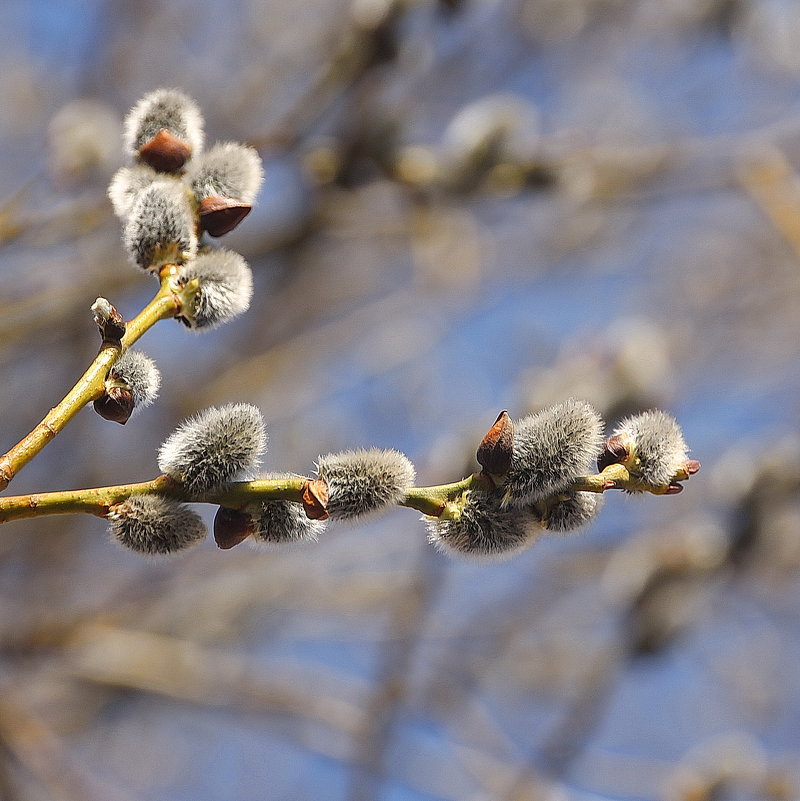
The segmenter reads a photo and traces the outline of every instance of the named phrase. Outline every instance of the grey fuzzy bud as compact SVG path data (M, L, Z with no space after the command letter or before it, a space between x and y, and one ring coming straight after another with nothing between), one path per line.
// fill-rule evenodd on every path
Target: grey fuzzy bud
M164 176L145 164L137 164L132 166L122 167L112 177L107 193L117 217L125 220L131 211L137 196L141 191Z
M326 529L326 523L321 520L311 520L300 503L282 500L264 502L247 508L254 519L255 527L252 540L257 543L275 545L304 542L317 542L319 535ZM292 474L269 474L264 478L285 478Z
M143 353L135 350L128 350L122 354L110 370L106 382L107 386L122 386L130 390L133 397L134 409L146 407L156 399L160 385L160 373L154 361Z
M395 450L383 450L372 448L344 452L318 457L317 474L328 485L328 498L327 511L332 519L351 519L396 503L403 498L416 479L413 465L405 455Z
M191 163L188 171L187 178L199 201L212 197L220 196L235 199L250 205L254 202L263 181L263 169L260 156L254 148L237 143L228 142L217 144Z
M599 415L590 404L572 398L562 403L526 417L516 423L511 467L506 481L504 503L518 507L525 506L567 489L574 479L589 472L589 465L597 457L601 444L603 424Z
M210 329L223 324L246 311L249 307L253 289L252 272L243 257L233 251L219 250L200 254L182 269L180 279L184 284L193 279L199 280L199 287L189 308L184 308L180 318L187 326L194 330Z
M218 407L211 407L188 419L168 437L159 450L158 463L160 469L182 483L189 493L198 495L219 489L243 473L255 470L266 447L267 436L262 415L256 407L242 402Z
M190 153L196 155L202 150L203 140L203 121L201 113L193 100L179 90L169 89L159 89L145 95L131 110L125 120L124 141L126 149L134 156L138 155L141 148L149 142L163 130L185 143Z
M625 462L631 472L645 483L655 486L668 485L687 458L687 448L682 431L675 418L660 410L651 410L624 419L613 433L620 436L630 449L630 456Z
M510 557L532 545L539 537L541 529L538 519L528 510L511 509L502 507L498 498L479 492L468 491L465 495L460 517L452 520L447 519L425 518L428 531L428 540L439 550L446 553L476 558L503 559Z
M548 531L559 533L567 533L580 528L587 524L599 513L604 501L603 495L599 493L585 492L580 491L570 494L567 498L558 501L550 507L543 519L542 523Z
M143 554L169 554L186 548L202 540L206 535L206 528L201 518L185 505L173 499L157 495L138 495L111 507L108 514L109 529L114 539L125 547Z
M194 217L186 191L180 182L172 180L158 180L138 193L132 206L129 217L123 231L123 242L130 257L141 269L157 271L164 264L181 264L195 254L197 247L197 240Z

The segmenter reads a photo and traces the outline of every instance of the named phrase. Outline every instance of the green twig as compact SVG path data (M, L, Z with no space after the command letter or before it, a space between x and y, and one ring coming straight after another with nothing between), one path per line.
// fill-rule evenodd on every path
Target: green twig
M252 503L274 500L286 500L303 503L303 490L312 479L300 476L231 483L222 490L206 494L201 497L189 495L178 482L165 474L150 481L96 488L0 497L0 523L21 519L48 515L85 513L106 517L111 506L121 503L130 497L145 494L160 494L188 502L200 502L240 509ZM490 486L483 474L476 473L460 481L436 486L410 488L398 505L415 509L430 517L446 517L448 504L457 502L467 490L487 491ZM610 489L644 491L654 494L666 494L667 487L654 487L642 484L621 465L616 464L609 467L599 474L577 478L567 491L603 492ZM688 476L678 475L675 480L682 480Z
M174 280L176 268L171 265L161 270L161 285L155 296L136 317L127 322L124 336L119 343L104 342L95 358L86 371L58 405L52 408L37 426L0 458L0 490L5 489L20 469L35 457L69 422L85 405L101 397L105 391L105 381L110 369L124 351L132 345L148 330L160 320L177 316L196 287L179 288Z

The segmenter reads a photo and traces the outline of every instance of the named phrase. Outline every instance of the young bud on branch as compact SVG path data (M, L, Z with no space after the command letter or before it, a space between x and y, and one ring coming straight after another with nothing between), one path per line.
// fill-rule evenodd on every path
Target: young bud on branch
M459 502L450 505L447 516L440 518L425 518L429 542L445 553L471 557L493 559L505 559L532 545L541 534L541 527L537 518L528 510L503 508L495 496L481 492L466 491Z
M144 96L131 110L125 120L125 146L132 154L160 172L175 172L181 169L189 158L201 152L203 141L203 119L194 101L178 90L159 89Z
M183 484L189 493L199 495L221 488L242 473L255 470L266 447L267 436L261 412L254 406L242 402L218 407L212 407L185 421L161 446L158 457L159 468Z
M125 547L143 554L169 554L186 548L202 540L206 535L206 528L200 517L182 503L159 495L138 495L111 507L108 513L109 529L114 539Z
M185 188L179 181L162 179L141 190L136 197L123 231L124 245L132 261L143 269L157 272L160 267L166 264L182 264L196 253L197 239L193 214Z
M603 423L597 412L587 403L573 398L516 422L512 460L505 486L504 504L521 507L567 490L574 479L589 472L589 464L597 458L602 438Z
M122 167L112 177L107 193L112 204L115 215L124 220L130 214L138 194L163 176L145 164L137 164L132 166Z
M199 287L189 308L184 308L179 319L193 330L199 331L214 328L245 312L249 306L253 289L251 270L243 258L236 252L225 250L203 252L182 268L179 281L184 284L194 279L199 280Z
M97 325L104 342L119 343L125 333L126 328L126 324L124 319L117 309L105 298L98 297L91 308L95 322Z
M598 466L619 463L623 464L631 473L645 484L655 487L672 486L676 477L688 475L699 470L699 464L687 459L687 447L680 426L672 416L660 410L651 410L624 419L607 442L598 460ZM675 483L674 493L681 485Z
M395 450L372 449L349 451L319 457L317 471L319 478L327 484L329 493L327 509L331 518L344 520L358 517L396 503L403 498L407 490L414 484L415 468L405 455Z

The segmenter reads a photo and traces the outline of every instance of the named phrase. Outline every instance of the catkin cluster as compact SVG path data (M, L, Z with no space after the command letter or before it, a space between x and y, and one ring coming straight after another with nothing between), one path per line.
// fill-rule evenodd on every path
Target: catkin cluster
M156 276L169 267L171 287L182 297L177 319L194 331L210 330L245 312L249 306L253 288L251 269L238 253L201 243L204 233L216 238L234 229L250 211L263 179L262 163L255 149L229 141L203 151L203 118L194 102L179 90L160 89L146 95L134 107L125 120L125 147L134 163L119 169L112 179L108 193L114 209L123 222L123 243L131 261L143 270ZM146 406L156 397L160 381L156 365L145 355L126 351L108 373L103 396L93 403L100 416L124 424L135 410ZM92 309L105 339L114 328L114 315L118 314L108 301L99 297ZM115 333L118 340L125 329L120 317L121 328Z
M656 410L625 419L606 442L602 442L603 423L597 412L586 402L570 400L514 422L504 412L481 443L477 457L483 468L472 484L442 505L438 515L425 516L429 541L443 552L481 558L506 558L532 545L544 533L560 534L581 529L599 513L603 498L600 492L575 489L596 463L604 469L621 463L640 489L664 490L689 471L684 438L674 418ZM267 473L268 480L299 479L303 487L302 498L245 501L234 508L221 506L214 522L214 536L221 549L231 548L246 539L269 546L318 540L328 519L350 520L406 502L408 493L414 489L415 471L409 459L399 451L371 448L319 456L316 480L280 473ZM187 420L163 442L158 455L159 468L182 490L182 496L200 500L221 491L238 478L254 477L268 440L262 415L253 405L236 403L209 409ZM201 522L180 500L144 494L112 507L108 516L112 536L123 545L142 553L171 553L197 542L206 534Z
M398 504L415 505L409 493L416 491L417 508L438 511L425 517L430 543L447 552L480 557L505 557L531 545L545 532L562 533L578 530L594 518L602 506L602 493L623 476L623 488L672 494L699 465L687 460L687 448L677 422L660 410L626 418L604 443L602 419L588 403L572 399L513 422L504 411L477 449L482 472L450 488L429 488L430 494L414 488L415 470L408 458L395 450L363 449L319 456L316 479L277 473L268 474L282 488L276 497L219 507L213 531L219 547L229 548L248 538L268 545L317 540L328 519L350 520ZM180 307L175 316L194 331L212 328L246 311L252 294L252 272L239 254L202 244L202 236L220 237L237 226L250 210L264 178L260 158L254 149L228 141L204 150L203 119L195 103L180 91L161 89L146 95L131 111L125 122L125 146L134 162L116 172L108 192L115 211L123 222L123 241L131 262L169 284ZM237 403L207 410L184 422L161 446L157 462L176 492L133 496L111 507L107 518L114 537L125 546L144 553L170 553L199 541L206 533L201 519L184 505L185 500L206 500L240 478L254 478L268 439L261 413L249 404ZM157 367L143 354L125 351L108 372L104 394L94 405L104 417L124 423L135 408L151 403L160 385ZM118 342L125 325L110 303L99 297L93 308L105 342ZM596 465L610 479L593 484L580 484Z
M469 489L447 506L441 516L427 518L428 540L442 551L469 556L506 558L532 545L544 533L564 534L584 528L599 513L603 502L601 491L586 491L574 488L581 478L592 472L595 464L602 470L617 464L623 465L639 490L679 492L675 479L695 471L700 466L687 461L687 450L680 427L673 418L661 411L650 411L625 419L604 444L602 437L604 424L596 410L586 402L571 399L514 422L503 412L479 447L477 457L483 468L484 489Z
M414 482L415 470L406 456L394 450L373 449L327 454L319 458L317 472L316 489L318 503L313 509L297 501L280 499L245 503L236 509L221 507L215 520L214 533L219 547L229 548L250 536L255 543L270 545L316 540L325 528L327 519L351 520L389 507L401 501ZM199 500L224 490L233 480L254 477L266 447L268 437L262 415L256 407L242 402L212 407L185 421L163 442L158 453L158 465L162 472L171 478L184 496ZM171 553L198 542L206 534L202 522L182 501L151 493L133 497L111 507L108 517L111 533L120 544L142 553ZM269 473L266 479L298 478L290 474Z
M482 469L461 481L430 487L415 487L415 468L408 458L397 450L372 448L319 455L315 478L276 472L257 478L268 437L260 410L243 402L207 409L184 421L162 444L157 455L161 476L143 484L51 493L0 500L0 522L16 517L57 513L65 508L93 513L104 512L115 541L143 554L170 554L198 542L206 536L205 522L186 504L194 502L215 503L214 538L222 550L247 540L269 546L318 540L330 519L348 521L401 505L423 512L430 543L445 552L480 558L503 558L528 547L546 533L562 534L580 529L598 515L606 489L674 495L701 465L687 458L687 446L676 420L656 409L624 419L604 442L604 424L596 410L584 401L571 399L514 421L503 411L479 445L476 457ZM38 427L0 459L0 489L89 401L102 417L124 424L135 410L149 405L157 395L161 379L154 361L129 347L154 323L171 316L197 331L213 328L246 311L252 294L252 272L239 254L210 246L202 238L224 236L249 213L264 176L259 156L254 149L229 141L204 150L203 119L195 103L179 90L161 89L146 95L130 112L125 123L125 146L134 162L120 169L110 182L109 197L123 224L123 240L131 262L160 281L155 298L129 323L106 298L97 298L91 309L103 340L98 356L74 388ZM462 135L480 115L463 121ZM488 110L504 112L510 108L503 104Z
M234 229L250 211L264 178L260 156L252 147L225 141L204 151L203 118L194 102L178 90L160 89L145 96L134 106L125 121L125 146L135 163L121 168L113 177L108 193L115 212L123 222L123 243L131 261L145 271L157 274L167 265L179 267L175 282L185 285L194 280L199 285L191 301L178 318L193 330L212 329L247 310L252 292L252 277L249 267L238 253L202 245L203 234L218 238Z

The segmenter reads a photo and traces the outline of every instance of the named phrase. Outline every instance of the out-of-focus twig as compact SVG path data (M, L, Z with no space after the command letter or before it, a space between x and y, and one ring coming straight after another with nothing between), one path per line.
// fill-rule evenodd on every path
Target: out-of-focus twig
M41 718L19 701L19 688L5 686L0 689L0 740L5 747L39 782L54 801L132 801L131 796L117 788L100 781L75 763L69 756L61 742Z
M739 166L738 176L742 185L759 207L791 246L796 255L800 258L800 180L791 167L782 151L773 146L757 156L744 159Z

